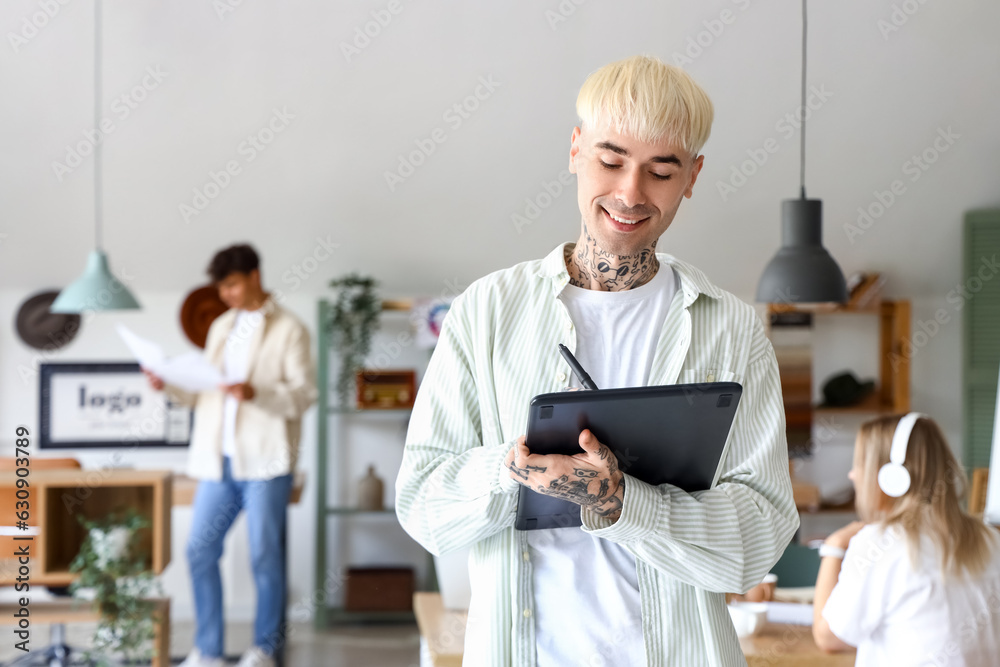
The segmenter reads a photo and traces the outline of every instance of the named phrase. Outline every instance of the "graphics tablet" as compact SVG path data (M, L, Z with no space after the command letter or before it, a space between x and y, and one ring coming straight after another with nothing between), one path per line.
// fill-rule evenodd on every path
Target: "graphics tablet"
M709 489L713 484L742 393L742 385L730 382L716 382L560 392L537 395L530 403L526 444L533 454L577 454L583 452L578 443L580 431L588 429L617 456L621 471L652 485L669 483L689 492ZM580 526L580 506L567 500L543 495L521 485L515 527L522 530Z

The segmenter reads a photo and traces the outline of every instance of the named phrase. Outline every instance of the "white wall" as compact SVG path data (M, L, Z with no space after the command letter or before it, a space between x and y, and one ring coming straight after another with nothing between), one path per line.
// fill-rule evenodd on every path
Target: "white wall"
M385 295L438 294L517 261L542 256L559 242L575 238L579 222L572 187L555 197L529 226L516 227L511 216L528 212L526 198L546 203L544 186L565 170L576 91L586 74L610 60L645 51L672 62L678 56L712 96L717 114L698 187L658 246L702 267L719 285L750 301L759 275L778 245L780 200L798 194L798 141L782 120L798 106L800 27L797 1L633 2L409 2L358 52L346 58L340 44L349 42L389 1L241 3L230 12L217 13L222 2L105 2L104 108L115 129L105 140L105 248L146 309L127 320L181 348L175 314L183 294L204 280L204 267L215 248L243 239L256 244L263 254L265 283L289 293L289 302L311 323L315 301L330 278L356 269L381 279ZM809 82L831 94L809 118L807 190L825 201L826 244L846 272L865 269L886 273L888 296L913 299L915 327L943 307L952 317L913 357L913 406L937 416L956 447L960 447L960 314L945 298L960 283L962 212L997 204L1000 44L994 36L1000 5L970 0L849 1L811 4ZM41 288L64 286L79 274L93 242L90 158L60 179L53 169L92 127L92 4L70 0L35 34L24 27L48 0L11 0L0 5L0 85L6 103L0 106L0 306L8 322L21 299ZM21 385L13 370L27 356L6 326L0 338L0 442L8 444L15 423L35 423L33 389ZM59 359L83 359L112 354L106 316L96 317ZM390 191L384 175L439 127L444 140L405 181ZM186 221L179 208L233 159L240 170L203 211ZM779 148L740 188L724 197L719 186L770 138ZM898 179L905 190L863 234L850 239L848 226ZM310 578L309 501L294 513L301 547L295 573L300 591ZM251 162L240 143L268 126L277 108L295 116ZM141 85L148 68L167 73L128 114L113 99ZM500 84L460 124L449 110L475 92L482 76ZM828 338L831 372L853 361L849 332ZM913 171L911 159L926 150L936 161L925 171ZM949 128L958 137L935 155L934 139ZM310 263L329 244L337 245L328 260ZM179 459L158 458L149 465L180 465Z

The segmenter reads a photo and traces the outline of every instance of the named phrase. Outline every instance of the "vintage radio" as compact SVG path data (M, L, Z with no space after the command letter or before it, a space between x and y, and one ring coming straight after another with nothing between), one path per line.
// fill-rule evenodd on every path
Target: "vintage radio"
M413 407L416 393L416 373L412 370L367 370L363 369L356 372L357 387L357 409L404 409Z

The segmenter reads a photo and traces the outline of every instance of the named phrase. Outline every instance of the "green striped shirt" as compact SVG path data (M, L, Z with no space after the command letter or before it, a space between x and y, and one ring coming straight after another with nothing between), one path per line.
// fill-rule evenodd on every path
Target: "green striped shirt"
M518 485L502 464L509 449L526 430L529 400L537 394L560 391L567 385L572 370L556 351L558 342L575 351L576 337L570 315L557 296L569 281L562 244L542 260L528 261L481 278L453 301L416 399L396 487L397 517L406 531L434 555L472 545L469 565L472 591L465 645L465 665L534 667L535 647L530 555L524 532L514 530ZM644 644L648 667L746 665L724 601L724 592L744 592L759 583L780 556L799 524L789 477L783 406L776 358L754 308L710 283L701 271L667 254L657 253L660 264L675 269L680 281L657 344L649 385L731 380L743 384L743 393L713 489L689 494L669 484L652 486L626 474L623 510L616 523L581 510L584 530L622 546L635 556L640 593Z

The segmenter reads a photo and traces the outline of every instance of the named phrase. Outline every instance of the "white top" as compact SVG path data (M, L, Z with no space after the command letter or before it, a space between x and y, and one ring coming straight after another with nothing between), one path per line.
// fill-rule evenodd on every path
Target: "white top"
M249 342L255 330L263 320L264 316L260 309L253 311L239 310L225 344L223 374L229 384L246 381L249 368ZM235 449L235 424L239 401L227 393L224 403L222 450L224 456L232 456Z
M886 665L969 667L996 667L1000 654L1000 540L996 540L993 559L984 573L974 580L962 579L945 583L940 572L938 552L928 536L922 537L920 566L915 570L910 563L905 533L897 525L885 530L876 525L867 525L852 539L844 559L838 581L822 612L834 635L857 648L856 667L882 667Z
M646 663L642 631L640 595L634 556L619 544L588 534L579 527L527 531L534 590L537 666L544 667L623 665L643 667ZM661 265L653 279L640 287L620 292L601 292L567 284L559 297L567 307L577 333L576 358L600 389L647 385L658 338L677 286L672 267ZM570 386L581 387L578 378L573 377Z

